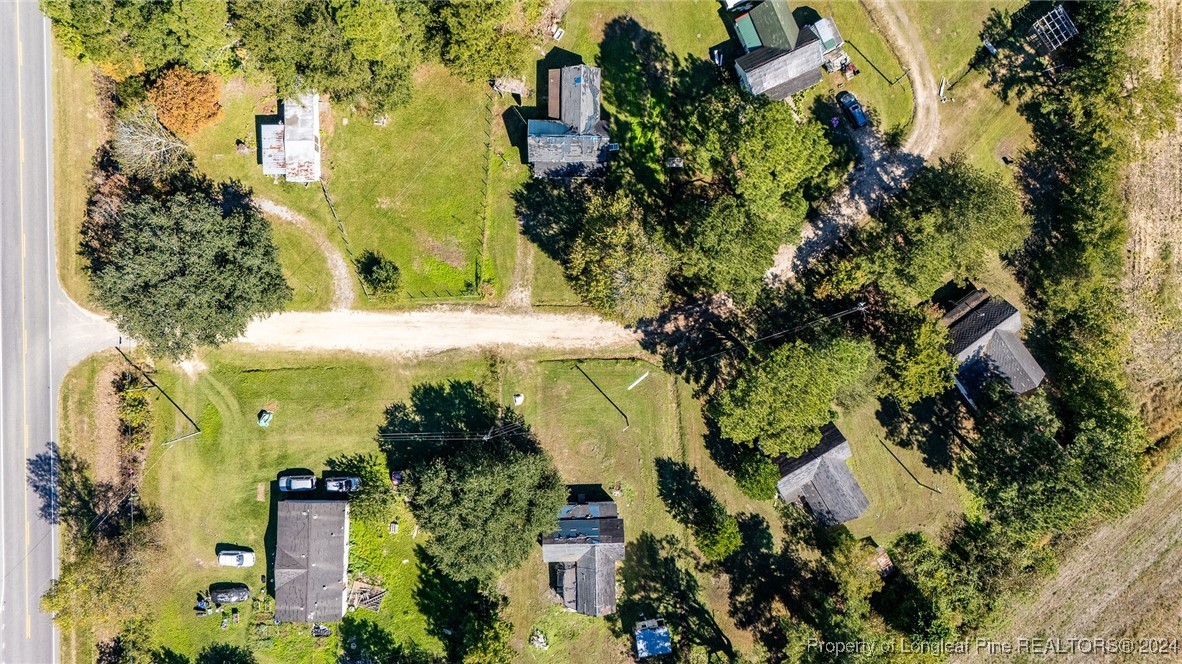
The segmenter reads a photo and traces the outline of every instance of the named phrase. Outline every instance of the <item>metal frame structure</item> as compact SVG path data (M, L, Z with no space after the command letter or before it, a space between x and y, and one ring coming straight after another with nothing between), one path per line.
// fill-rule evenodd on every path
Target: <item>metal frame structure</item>
M1071 38L1079 34L1078 30L1062 4L1058 4L1048 13L1034 22L1033 29L1049 53L1055 51Z

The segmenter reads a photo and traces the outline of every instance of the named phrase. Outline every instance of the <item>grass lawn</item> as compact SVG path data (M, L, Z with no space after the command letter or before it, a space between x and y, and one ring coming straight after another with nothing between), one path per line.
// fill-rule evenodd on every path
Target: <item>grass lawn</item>
M328 269L327 260L314 241L305 231L291 224L283 223L272 223L273 235L279 253L282 272L288 284L293 290L293 296L286 308L290 310L329 310L333 296L331 279L327 279Z
M800 108L807 110L812 109L817 98L831 99L840 91L847 90L855 94L880 130L884 133L909 124L912 116L913 100L910 85L902 66L861 3L835 0L825 0L807 5L819 16L832 18L846 42L844 49L861 74L847 81L842 74L827 74L822 83L801 94ZM801 16L806 12L793 12L803 25Z
M982 69L970 70L969 65L982 47L980 34L993 9L1003 12L1016 10L1025 4L1020 0L993 0L986 2L951 0L936 2L924 0L905 0L901 3L915 26L932 26L931 30L922 30L917 36L923 43L937 77L946 77L950 84L948 96L953 100L940 106L942 130L944 138L939 155L964 152L972 165L991 170L1006 170L1002 157L1017 159L1029 140L1029 127L1014 105L1005 103L993 92L985 87L988 78Z
M684 535L684 529L670 517L657 493L654 459L668 457L699 466L703 483L733 511L759 512L774 523L772 504L749 502L707 456L701 442L701 418L696 401L676 381L646 362L635 360L586 360L581 366L628 415L631 425L625 432L623 418L569 360L509 356L496 380L489 372L487 357L451 354L417 362L337 354L264 354L235 348L215 352L203 358L210 368L193 378L169 366L157 372L154 379L200 424L204 434L151 453L141 495L163 510L162 548L144 574L144 588L151 588L152 639L188 656L210 643L227 642L251 646L263 662L330 662L339 648L338 635L319 641L296 625L255 624L255 608L244 602L241 622L220 630L220 617L196 617L191 609L197 593L215 582L243 582L257 593L265 566L239 571L215 566L215 544L228 543L250 547L263 557L273 482L278 472L292 467L323 471L326 458L343 453L378 450L373 438L385 405L406 399L411 385L454 378L480 381L507 404L515 392L527 395L522 410L567 481L619 484L619 505L630 541L644 533ZM611 635L608 623L563 612L550 603L540 549L499 584L511 599L507 615L514 627L513 643L525 661L585 662L624 661L630 639ZM401 642L443 651L417 598L420 572L410 514L403 513L399 535L354 527L350 561L352 570L382 577L389 591L378 615L362 610L352 617L375 622ZM100 355L73 369L63 390L63 447L98 465L104 457L96 445L96 396L104 387L95 383L121 361L117 355ZM749 647L752 638L730 622L725 582L698 572L703 600L740 651ZM162 398L153 401L159 442L192 429ZM540 626L551 641L550 651L538 651L525 644L533 627ZM276 413L270 428L258 428L254 416L263 407ZM651 375L631 391L626 387L647 371ZM79 635L79 654L85 654L86 635Z
M856 537L872 536L880 545L889 545L897 536L909 531L920 530L935 535L965 510L965 504L971 497L966 488L948 470L936 471L926 464L923 450L901 447L887 440L887 433L876 417L880 402L872 399L860 407L841 416L836 423L850 442L852 456L848 463L869 501L869 507L864 515L845 524Z
M89 192L91 166L96 150L104 138L91 67L65 55L55 42L52 49L52 68L54 140L53 152L54 172L53 176L54 216L58 274L62 285L68 295L82 306L89 307L89 285L83 270L84 261L78 254L79 231L84 220Z
M484 172L492 101L481 87L462 82L438 65L426 65L417 70L411 102L391 112L386 127L375 126L371 119L332 102L322 108L323 168L327 187L355 255L368 249L382 252L401 267L405 291L460 291L474 281L479 267L482 277L500 286L512 269L503 256L485 259L483 205L486 199ZM275 112L275 99L271 87L235 79L228 86L224 96L225 118L194 137L192 143L200 169L215 179L237 178L253 187L258 196L275 200L310 218L341 249L346 245L319 188L278 181L263 175L254 152L256 115ZM286 265L302 262L304 256L287 251L281 258ZM235 150L239 139L253 148L245 156ZM316 279L327 287L331 280L326 270ZM362 306L390 306L390 302L363 302Z

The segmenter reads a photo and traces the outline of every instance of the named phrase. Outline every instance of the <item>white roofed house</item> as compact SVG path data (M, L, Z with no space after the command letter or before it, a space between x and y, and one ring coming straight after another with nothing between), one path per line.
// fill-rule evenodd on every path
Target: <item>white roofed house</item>
M282 123L264 125L260 127L261 137L260 153L264 175L283 176L288 182L307 183L319 181L321 176L321 161L319 95L315 93L308 93L284 99L282 103Z

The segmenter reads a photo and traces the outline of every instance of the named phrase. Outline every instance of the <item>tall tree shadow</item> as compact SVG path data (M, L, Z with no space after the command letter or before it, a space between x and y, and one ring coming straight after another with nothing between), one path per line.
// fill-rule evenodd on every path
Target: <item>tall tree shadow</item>
M711 611L702 601L698 581L688 566L693 560L692 553L674 536L659 537L644 531L636 540L627 544L624 564L621 572L622 594L617 604L617 613L609 618L609 624L616 636L631 635L637 622L661 616L665 618L675 634L674 647L682 659L687 658L692 646L701 646L711 653L718 653L733 661L735 654L734 646L718 624Z
M408 402L391 404L385 410L385 422L379 426L377 437L380 449L387 455L389 469L398 470L417 465L461 444L495 434L498 440L526 451L536 451L537 444L529 429L515 412L502 411L481 386L471 381L450 380L446 382L417 384L413 387Z
M346 615L339 626L341 649L337 664L442 664L448 660L427 652L413 644L400 644L394 634L371 620L360 619L352 615Z
M964 438L960 426L966 414L958 392L951 390L938 396L924 399L905 410L889 399L880 401L876 417L885 430L887 441L901 447L921 451L925 465L937 472L951 472L958 451Z
M685 463L666 458L659 458L655 461L658 478L658 492L667 509L676 521L684 525L693 527L702 522L703 518L719 505L719 501L710 490L701 484L697 470Z
M416 547L416 553L421 566L419 585L415 592L415 598L418 608L427 620L427 631L444 643L447 654L447 661L454 662L462 661L469 650L489 633L500 619L499 612L505 601L503 597L493 595L476 580L457 581L436 568L429 554L422 547Z

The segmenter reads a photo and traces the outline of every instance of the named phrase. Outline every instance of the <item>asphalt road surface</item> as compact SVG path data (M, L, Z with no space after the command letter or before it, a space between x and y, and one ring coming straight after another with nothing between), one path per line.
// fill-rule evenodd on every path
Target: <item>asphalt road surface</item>
M70 365L117 340L113 327L72 303L61 290L56 274L53 233L51 58L49 29L35 2L0 3L0 275L0 499L0 642L0 663L55 664L58 660L58 638L50 617L39 611L39 599L57 570L57 527L41 516L41 501L29 486L27 460L44 451L57 437L56 407L60 382Z

